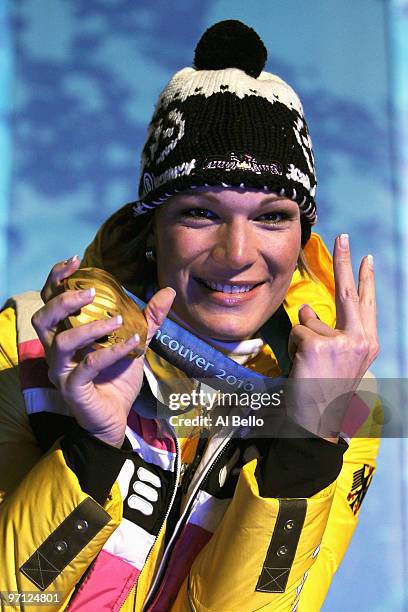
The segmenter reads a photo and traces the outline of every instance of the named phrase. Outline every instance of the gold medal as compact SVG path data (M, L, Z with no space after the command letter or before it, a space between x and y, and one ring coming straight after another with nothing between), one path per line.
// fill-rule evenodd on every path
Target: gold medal
M68 278L63 281L65 290L85 290L93 287L97 291L94 300L89 304L84 306L77 312L68 316L65 322L68 328L74 328L92 321L107 319L120 315L123 319L123 324L108 335L97 340L92 347L96 348L107 347L127 340L133 335L137 333L141 339L138 347L128 354L132 357L139 357L145 351L147 334L147 322L142 312L134 301L128 297L119 282L109 273L99 268L91 267L78 270Z

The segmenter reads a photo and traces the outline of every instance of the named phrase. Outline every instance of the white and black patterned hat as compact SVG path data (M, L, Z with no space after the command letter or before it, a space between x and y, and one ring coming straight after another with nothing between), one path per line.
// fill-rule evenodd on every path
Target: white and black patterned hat
M175 74L160 95L148 132L148 136L142 154L139 199L133 206L134 215L140 215L155 208L177 192L201 186L229 186L258 188L279 193L297 202L301 210L302 244L306 243L317 217L315 201L316 180L312 145L300 100L292 88L278 76L262 71L268 55L265 46L255 31L239 21L227 20L215 24L204 33L195 50L194 68L184 68Z

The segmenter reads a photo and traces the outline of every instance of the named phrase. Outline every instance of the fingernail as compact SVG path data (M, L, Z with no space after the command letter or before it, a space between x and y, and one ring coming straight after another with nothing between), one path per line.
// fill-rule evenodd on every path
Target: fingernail
M117 316L111 318L112 323L119 326L120 325L123 323L123 317L121 315L117 315Z
M339 236L339 241L340 247L344 249L348 249L349 245L349 235L345 233Z
M173 292L174 296L176 296L176 292L172 287L168 286L167 288L171 290Z
M79 259L79 256L77 255L75 255L68 259L63 262L65 265L69 265L75 261L75 260Z
M81 290L80 293L80 297L87 298L91 298L95 297L96 293L96 289L92 287L85 290Z
M371 269L373 270L374 268L374 258L372 254L368 254L367 257L367 261L370 268Z
M309 305L305 303L306 304L302 304L300 307L299 305L298 312L300 312L300 310L304 307Z
M134 334L134 335L130 337L127 341L128 344L138 343L140 341L140 337L139 334Z

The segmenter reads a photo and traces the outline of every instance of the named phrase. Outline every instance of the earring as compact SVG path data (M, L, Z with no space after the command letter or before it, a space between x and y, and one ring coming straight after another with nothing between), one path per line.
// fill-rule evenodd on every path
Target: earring
M155 252L154 247L147 247L145 253L146 260L150 263L152 263L156 262L156 256Z

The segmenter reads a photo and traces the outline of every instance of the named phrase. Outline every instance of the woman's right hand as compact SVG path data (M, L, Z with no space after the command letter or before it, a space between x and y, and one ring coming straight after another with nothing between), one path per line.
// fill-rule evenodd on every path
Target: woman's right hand
M62 281L76 271L80 264L79 258L74 257L53 267L41 292L45 305L32 316L32 323L44 348L49 369L49 378L61 394L79 425L96 437L113 446L120 447L124 441L127 418L133 404L140 391L143 380L144 355L136 359L126 356L139 344L139 337L135 336L123 343L91 351L90 346L97 339L109 334L122 324L119 318L95 321L68 330L64 329L62 323L66 317L94 300L91 290L80 291L64 290ZM175 292L170 286L155 293L144 310L148 328L147 335L147 345L163 322L173 303Z

